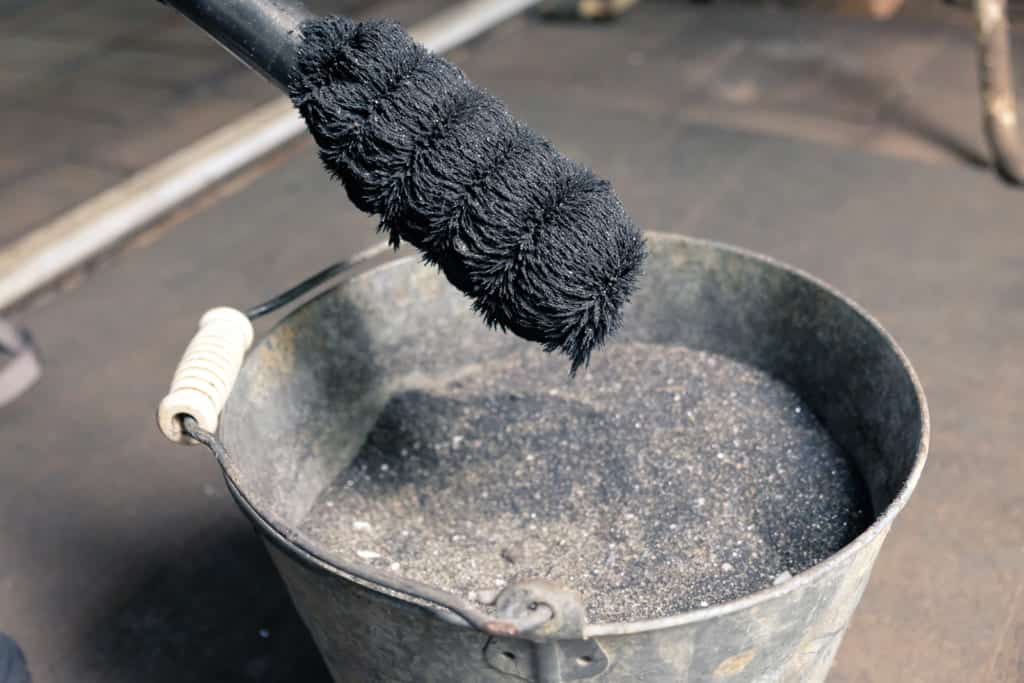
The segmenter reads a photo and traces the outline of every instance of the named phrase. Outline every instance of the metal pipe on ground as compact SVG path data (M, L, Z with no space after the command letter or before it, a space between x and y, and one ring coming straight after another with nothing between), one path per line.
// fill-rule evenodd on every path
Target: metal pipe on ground
M984 129L997 171L1008 181L1018 184L1024 184L1024 150L1021 143L1018 125L1017 106L1011 60L1011 43L1006 0L975 0L975 8L979 46L979 71Z
M7 308L99 254L157 218L305 132L305 126L287 99L271 102L212 133L76 207L0 251L0 311ZM291 31L305 14L299 4L274 1L263 3L263 13L255 15L267 28L262 42L244 49L231 47L230 24L245 19L242 3L234 1L219 3L224 9L214 16L200 10L206 3L177 1L168 4L195 5L193 21L215 28L215 36L248 65L260 58L266 65L258 70L277 84L289 61L285 53L275 53L270 37ZM468 0L412 27L409 31L416 40L434 52L444 52L475 37L533 5L540 0Z

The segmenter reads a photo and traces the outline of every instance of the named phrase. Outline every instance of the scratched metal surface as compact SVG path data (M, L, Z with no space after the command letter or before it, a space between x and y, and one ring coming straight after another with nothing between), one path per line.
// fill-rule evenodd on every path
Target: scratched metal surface
M345 553L319 535L305 536L299 524L320 493L356 455L368 430L393 394L448 378L526 344L480 325L462 295L431 270L409 259L376 269L328 293L287 319L252 350L228 403L221 428L227 453L223 461L245 509L281 550L273 555L337 682L428 683L503 681L507 674L538 683L586 680L622 683L708 682L823 681L887 532L920 473L927 447L927 419L919 388L901 354L887 336L831 291L771 262L702 242L649 232L645 282L635 294L619 336L620 340L682 346L721 353L765 370L793 387L862 472L879 520L829 561L738 603L637 624L580 624L552 635L553 647L505 637L493 643L486 633L451 624L413 604L368 590L329 568L347 568ZM556 648L557 665L542 669L541 649ZM585 645L602 648L585 659L565 655ZM592 666L595 656L607 661L607 666ZM499 648L504 657L486 656ZM594 468L609 467L595 458Z

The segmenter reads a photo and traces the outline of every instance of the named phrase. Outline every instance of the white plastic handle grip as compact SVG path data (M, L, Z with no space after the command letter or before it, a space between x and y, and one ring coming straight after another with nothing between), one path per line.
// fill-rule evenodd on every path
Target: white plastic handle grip
M199 426L210 433L216 431L220 415L240 370L243 359L253 340L253 328L248 318L240 311L226 306L208 310L201 318L198 331L189 344L175 372L169 392L160 403L157 416L160 429L167 438L179 444L190 444L195 442L182 432L181 415L189 415L195 418Z

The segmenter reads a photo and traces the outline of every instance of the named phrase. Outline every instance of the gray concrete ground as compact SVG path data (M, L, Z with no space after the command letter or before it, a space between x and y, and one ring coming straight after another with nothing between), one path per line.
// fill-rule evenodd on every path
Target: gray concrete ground
M1024 380L1024 236L1020 218L1024 197L972 163L985 158L977 123L970 31L907 20L881 25L817 15L693 7L649 0L619 25L583 26L516 20L455 54L466 70L566 151L610 178L642 227L709 237L755 249L802 267L854 297L894 333L922 376L933 412L931 459L915 498L893 529L831 678L832 683L1009 683L1024 679L1024 466L1018 452L1024 436L1024 406L1017 395ZM216 467L206 453L167 445L155 429L152 413L200 313L215 304L249 305L376 239L373 220L357 213L320 169L307 144L238 192L145 239L79 286L17 316L37 334L46 367L42 383L0 414L0 628L19 639L39 682L326 681L322 667L262 549L224 489Z

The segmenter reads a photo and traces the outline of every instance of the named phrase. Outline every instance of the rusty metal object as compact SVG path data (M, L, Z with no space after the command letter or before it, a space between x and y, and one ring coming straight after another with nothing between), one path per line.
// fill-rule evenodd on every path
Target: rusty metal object
M998 172L1009 181L1019 184L1024 183L1024 149L1021 144L1018 122L1017 105L1012 67L1010 31L1007 13L1007 0L974 0L979 46L979 71L984 130Z
M706 242L648 233L650 253L644 285L631 306L619 337L624 341L676 344L722 353L768 371L792 385L858 466L867 484L877 516L872 526L832 557L778 585L731 602L655 620L625 623L587 623L579 597L570 588L531 580L508 586L498 595L474 603L431 586L357 564L301 532L302 520L322 490L346 465L391 391L403 382L446 376L525 343L479 326L462 296L433 271L409 258L395 261L353 278L292 313L255 347L243 368L222 420L222 443L211 434L196 435L216 452L233 496L265 538L272 557L336 681L445 682L680 681L823 681L888 531L920 476L927 452L928 418L922 390L905 356L883 330L859 308L820 282L763 257Z
M539 5L538 9L542 16L562 18L579 18L587 20L607 20L620 16L637 4L638 0L547 0Z

